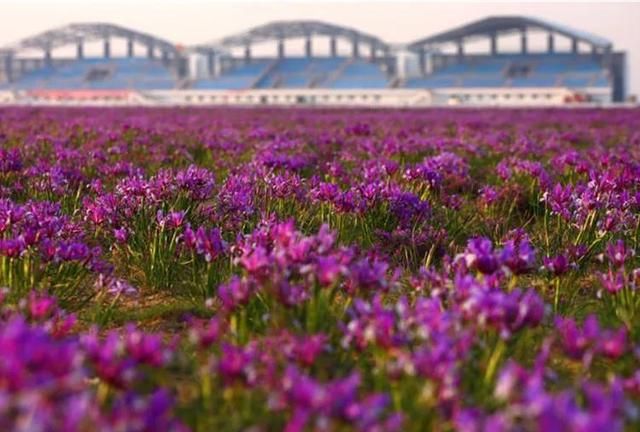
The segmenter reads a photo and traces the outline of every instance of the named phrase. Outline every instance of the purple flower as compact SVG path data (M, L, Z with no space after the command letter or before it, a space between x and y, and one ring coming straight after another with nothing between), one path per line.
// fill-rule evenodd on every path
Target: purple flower
M43 320L53 315L57 309L57 302L55 298L46 295L42 295L33 291L29 294L28 301L28 309L30 317L38 321Z
M195 247L197 252L203 256L207 262L211 262L224 253L227 249L227 245L222 236L220 230L217 228L213 228L208 230L203 227L199 227L195 233ZM192 240L188 237L186 237L187 240Z
M250 274L258 275L262 270L269 266L270 262L270 258L266 250L261 246L256 246L255 248L247 251L242 256L239 261L240 263L247 271Z
M128 324L125 329L125 348L128 354L137 362L158 368L166 365L171 357L171 352L166 346L160 334L152 334L146 333L137 328L132 324Z
M390 265L387 262L374 259L362 259L352 264L348 270L350 277L350 291L376 292L389 290L389 279L386 275Z
M85 243L77 242L63 242L58 245L57 256L60 260L65 261L82 261L86 260L90 257L91 253L89 247Z
M254 290L251 284L247 281L236 276L233 276L228 283L220 285L218 289L218 296L227 310L233 310L240 306L245 304L249 301L250 297Z
M113 230L115 241L121 244L126 244L129 237L129 231L124 227L120 227L122 228L117 228Z
M337 282L338 278L348 270L345 267L335 255L325 256L321 256L316 259L316 265L315 274L319 282L323 286L330 286Z
M215 184L215 175L206 169L191 165L185 170L178 172L175 177L176 181L180 188L186 191L192 200L199 201L203 201L210 197L213 191Z
M610 269L607 273L599 273L600 280L602 285L607 292L611 294L615 294L622 290L626 286L626 282L624 274L621 269L614 272Z
M192 320L190 323L189 332L191 341L199 346L200 348L205 349L216 343L223 334L224 324L222 320L216 317L214 317L207 321L197 320Z
M594 315L590 315L585 320L582 328L578 327L574 320L567 318L560 318L556 319L556 327L561 339L560 340L563 349L569 357L577 360L584 359L589 360L586 356L597 344L600 337L600 327L597 319Z
M429 215L430 209L428 202L420 200L420 198L413 193L405 192L399 192L397 193L393 193L389 199L391 212L398 220L402 226L407 226L421 221Z
M554 257L546 257L543 259L544 267L555 276L557 277L562 275L569 271L569 262L565 255L561 254Z
M563 186L558 183L549 191L545 192L544 198L551 209L552 212L567 220L571 219L572 199L572 195L573 191L571 185Z
M3 255L9 258L17 258L21 256L26 249L25 243L22 239L18 238L19 239L0 239L0 255Z
M495 187L487 185L481 188L480 193L480 199L484 205L489 206L495 203L499 198L499 194Z
M628 249L625 244L623 240L619 239L614 243L607 243L605 250L606 256L610 263L619 268L624 266L626 260L633 255L633 250Z
M223 344L221 354L218 361L217 370L225 384L229 385L235 382L239 382L249 384L252 379L251 364L253 360L253 356L249 350L229 344Z
M175 229L180 228L184 224L186 212L184 211L174 211L170 212L165 216L162 210L158 210L156 216L156 220L159 226L162 228L166 227L168 229Z
M22 157L18 148L11 149L0 149L0 173L4 173L15 172L19 171L23 168L23 164Z
M463 256L468 267L476 269L484 274L491 274L497 271L499 267L499 261L493 250L493 246L490 240L485 238L475 238L468 241L467 248Z
M503 264L516 275L523 274L534 268L535 260L535 250L527 238L519 241L510 240L506 242L501 251L500 258Z

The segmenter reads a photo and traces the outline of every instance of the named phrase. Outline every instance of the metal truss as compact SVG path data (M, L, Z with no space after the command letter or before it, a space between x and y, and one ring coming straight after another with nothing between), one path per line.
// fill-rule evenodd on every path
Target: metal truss
M199 45L193 48L198 50L211 49L220 49L251 45L251 44L274 40L281 40L293 38L309 38L315 36L328 36L334 38L343 38L375 46L380 49L388 49L389 45L378 37L359 31L355 29L318 21L308 20L300 21L277 21L253 28L244 32L226 37L220 40Z
M111 38L122 38L148 46L151 46L174 54L179 51L175 44L167 40L145 33L112 24L104 23L76 23L49 30L39 34L23 39L12 45L0 49L0 52L16 52L28 49L39 49L47 51L62 46L81 43L88 41L103 40L107 40Z
M432 46L450 42L455 42L482 37L491 37L497 35L518 32L523 32L529 29L536 29L563 35L574 40L583 41L596 48L607 49L611 48L612 44L609 40L583 31L577 30L558 24L535 18L520 16L496 16L483 19L415 41L408 45L408 49L415 51L420 50L427 46Z

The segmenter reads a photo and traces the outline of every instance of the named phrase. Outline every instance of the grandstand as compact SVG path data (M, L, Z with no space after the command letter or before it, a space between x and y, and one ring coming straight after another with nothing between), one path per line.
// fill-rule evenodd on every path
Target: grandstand
M466 90L488 90L487 95L491 95L491 90L502 89L529 90L540 96L548 95L547 89L564 88L599 102L623 101L625 96L625 54L613 52L612 43L601 37L538 19L515 16L485 18L456 28L424 38L409 44L407 48L418 56L419 71L405 80L404 85L409 88L439 89L441 95L455 96L463 100L468 99ZM532 52L529 46L529 36L536 32L546 33L546 48L542 51ZM499 39L515 34L520 40L517 50L504 51L499 49ZM488 50L483 53L466 53L465 46L481 39L488 40ZM557 49L556 40L559 36L570 41L569 49L563 52ZM447 46L454 46L454 52L444 52ZM580 50L581 45L586 46L586 50Z
M390 56L388 44L374 36L352 29L316 21L279 21L262 26L206 44L202 44L192 48L206 59L205 73L195 74L192 86L196 88L215 88L250 89L306 89L313 88L336 89L353 89L386 88L389 84L389 73L392 69L394 59ZM276 43L277 51L272 58L253 58L252 53L252 45L266 43ZM304 52L299 55L287 55L286 42L300 40L304 40ZM328 38L329 42L324 56L314 54L318 38ZM340 39L350 44L350 56L341 55L338 51L338 43ZM242 57L233 57L229 51L240 48L244 51ZM362 45L370 47L366 58L361 55Z
M90 92L95 92L95 101L110 100L108 92L135 92L137 96L126 100L173 103L373 104L489 104L493 105L536 104L544 105L581 101L596 103L622 102L626 96L626 57L624 52L615 52L610 41L588 33L530 17L501 16L486 18L405 44L392 46L379 38L352 28L316 21L277 21L217 40L184 48L162 38L111 24L95 23L73 24L41 33L0 49L0 101L29 102L54 101L64 95L65 100L72 100L75 91L80 92L83 101L92 100ZM84 56L86 43L102 43L102 56ZM547 39L544 49L533 49L530 39L541 34ZM75 45L75 56L54 56L54 50ZM126 46L125 55L114 55L112 45L119 38ZM274 47L274 54L253 55L254 47ZM559 48L558 39L569 43L567 48ZM487 48L483 51L476 48L483 40ZM289 46L301 43L303 48L297 51ZM512 46L501 47L506 38ZM135 50L143 46L143 56ZM26 55L35 51L41 56Z

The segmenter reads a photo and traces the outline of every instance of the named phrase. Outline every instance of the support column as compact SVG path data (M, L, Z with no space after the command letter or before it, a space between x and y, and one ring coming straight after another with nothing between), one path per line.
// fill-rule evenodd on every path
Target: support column
M47 66L51 66L52 62L51 48L46 48L44 52L44 66L49 67Z
M110 43L109 39L105 39L104 42L104 58L110 58Z
M208 52L207 55L207 69L209 77L211 77L215 76L215 56L213 52Z
M547 50L549 54L553 54L555 51L555 41L554 34L550 32L548 35L547 40Z
M528 51L528 43L526 29L523 29L521 33L521 52L522 54L526 54Z
M578 41L575 37L574 39L573 37L572 42L571 52L575 54L578 52Z
M312 40L310 36L307 36L305 43L305 55L307 58L311 58L313 56L312 47Z
M169 52L163 49L161 52L161 60L163 65L168 66L169 62Z
M135 53L134 52L134 42L132 39L128 39L127 44L127 56L130 58L134 57Z
M337 41L335 37L331 37L330 42L330 52L332 57L337 57Z
M182 56L175 53L174 58L174 63L177 70L178 77L182 79L188 76L189 71L188 58Z
M77 42L76 51L76 55L77 59L83 59L84 57L83 42L84 41L80 40Z
M419 62L420 72L423 76L426 75L427 70L426 69L426 55L424 47L421 47L419 53Z
M244 53L244 60L245 64L249 64L251 61L251 56L252 58L251 52L251 48L250 44L248 44L245 46Z
M9 82L9 83L13 81L13 59L11 54L9 54L5 57L4 62L4 74L7 82Z
M400 58L392 58L388 47L383 47L382 52L384 62L387 66L388 73L391 75L395 75L400 71L404 72L405 71L404 67L400 68L398 63Z
M154 48L153 44L149 43L151 44L147 45L147 56L149 59L153 59L154 57Z
M375 61L377 57L377 47L375 43L372 43L370 46L370 59L371 61Z
M463 40L459 40L457 43L457 54L460 58L464 56L464 44Z
M497 55L498 50L497 47L497 35L496 33L492 33L490 38L491 46L491 55Z
M352 55L354 58L358 58L359 56L359 43L357 37L354 37L352 40Z
M279 39L278 42L278 58L284 58L285 56L285 46L284 41L283 39Z

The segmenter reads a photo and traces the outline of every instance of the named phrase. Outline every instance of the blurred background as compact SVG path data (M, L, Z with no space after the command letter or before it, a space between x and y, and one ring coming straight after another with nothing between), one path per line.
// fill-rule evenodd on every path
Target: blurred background
M529 106L634 104L640 85L636 72L640 69L640 3L517 3L351 2L299 2L247 1L221 2L148 0L126 1L19 1L1 0L3 24L0 28L0 103L174 104L373 105L414 106L447 105L522 105Z

